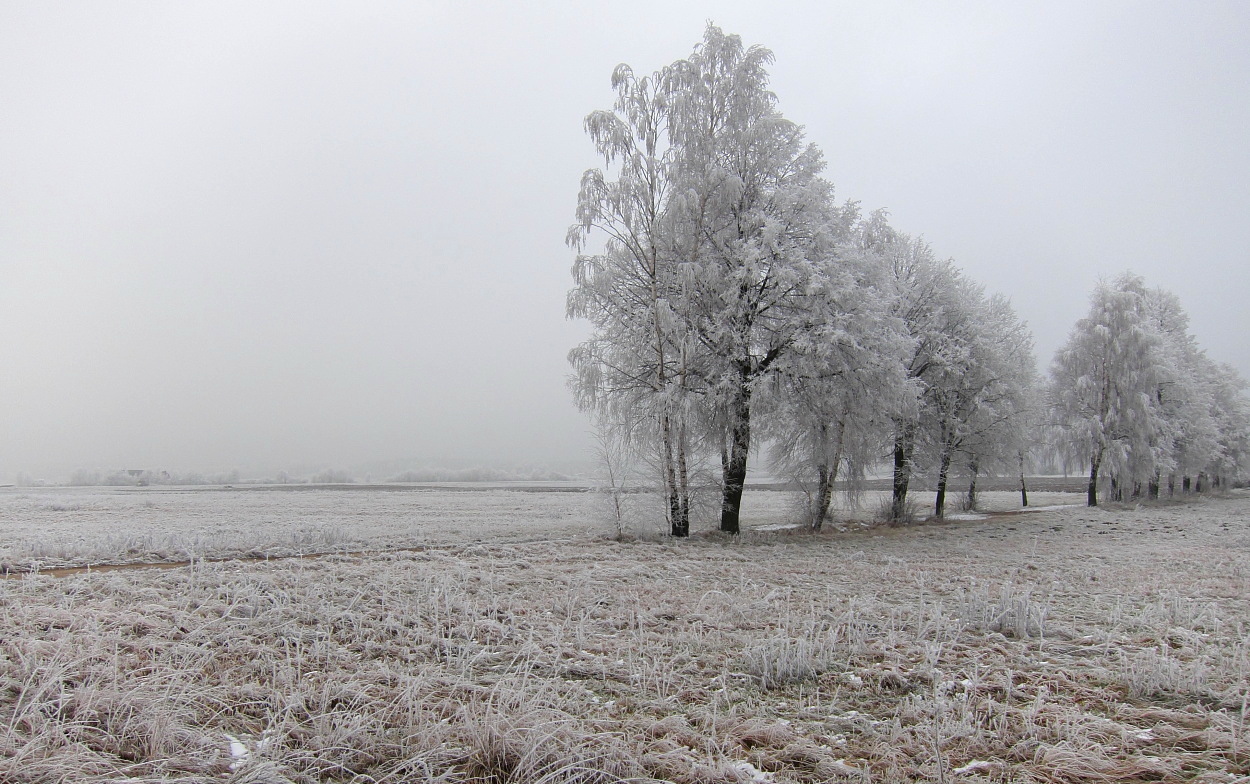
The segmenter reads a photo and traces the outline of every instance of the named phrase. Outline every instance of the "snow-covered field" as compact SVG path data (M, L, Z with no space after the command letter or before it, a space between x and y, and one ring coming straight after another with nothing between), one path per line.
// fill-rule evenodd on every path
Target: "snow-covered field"
M0 562L17 569L107 563L233 557L277 557L303 554L422 546L430 543L463 542L483 538L525 539L574 536L593 529L584 511L597 498L580 488L501 488L462 486L343 486L331 487L302 486L223 488L6 488L0 491Z
M4 491L0 532L12 560L47 536L70 562L122 555L162 558L160 541L199 542L190 567L14 577L0 581L0 781L472 782L897 782L1246 781L1250 773L1250 494L1152 506L1066 507L910 528L757 532L738 537L613 541L600 496L584 493L450 490ZM198 560L271 544L276 548L343 548L341 554L265 561ZM792 501L784 492L756 492L747 519L756 526L781 524ZM1064 498L1038 496L1035 505L1051 507Z
M0 488L0 570L15 571L89 565L247 557L274 557L412 547L479 541L520 541L599 537L615 531L604 495L575 484L515 484L503 485L260 486L168 488ZM776 530L796 523L796 494L761 489L744 495L743 524L747 529ZM629 533L649 538L664 531L655 499L630 493L623 498L636 522ZM880 506L884 493L868 492L854 511L843 500L841 520L864 521ZM991 492L982 495L984 510L1017 509L1018 494ZM1033 493L1031 504L1078 503L1075 495L1062 493ZM714 515L707 515L703 528L715 528Z

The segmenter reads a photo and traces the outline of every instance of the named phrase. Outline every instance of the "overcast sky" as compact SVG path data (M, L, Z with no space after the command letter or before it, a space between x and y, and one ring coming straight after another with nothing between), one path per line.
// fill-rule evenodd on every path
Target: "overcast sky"
M782 109L824 150L839 197L890 209L896 227L925 237L990 291L1005 293L1032 327L1043 369L1078 317L1096 280L1130 269L1181 297L1200 345L1250 378L1250 66L1249 3L649 3L52 3L0 1L0 478L22 472L61 477L77 467L258 471L408 460L417 464L566 465L586 458L588 426L566 392L567 351L587 330L563 317L572 256L563 243L582 169L598 165L581 123L588 111L611 106L610 72L621 61L647 73L689 54L708 20L776 53L772 82Z

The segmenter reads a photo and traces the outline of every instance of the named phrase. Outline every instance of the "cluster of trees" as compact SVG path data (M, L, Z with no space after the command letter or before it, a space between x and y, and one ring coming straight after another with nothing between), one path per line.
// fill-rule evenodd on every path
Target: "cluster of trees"
M1101 282L1092 293L1089 314L1077 322L1068 340L1054 358L1047 394L1052 442L1067 465L1089 469L1088 505L1098 503L1100 476L1109 481L1102 495L1119 501L1127 496L1157 498L1166 482L1168 495L1174 493L1179 480L1183 491L1202 489L1203 482L1218 487L1241 477L1250 461L1250 407L1245 396L1246 383L1232 367L1209 360L1188 331L1188 317L1176 296L1164 290L1148 288L1141 278L1127 272L1112 282Z
M577 251L567 315L590 321L593 334L570 352L576 401L596 416L602 439L647 457L658 475L672 535L689 535L696 467L719 459L720 529L736 534L749 457L764 442L774 469L793 479L807 492L810 525L819 529L827 514L835 481L861 478L884 463L894 469L890 517L906 518L911 479L920 472L936 486L935 514L943 515L949 479L968 478L968 506L975 505L976 478L990 472L1023 471L1040 433L1063 434L1065 458L1093 459L1092 477L1107 471L1121 488L1208 463L1218 443L1230 470L1244 459L1220 434L1235 419L1245 431L1245 408L1232 371L1209 367L1189 337L1176 299L1142 290L1132 317L1139 337L1105 336L1102 322L1081 323L1056 364L1054 384L1039 383L1030 334L1005 298L990 295L922 241L892 227L883 211L864 215L854 201L836 203L819 148L805 141L803 129L780 114L766 74L772 55L710 25L691 55L645 77L621 64L612 75L615 106L589 115L584 125L605 165L584 173L568 242ZM1145 386L1142 401L1125 404L1126 387L1098 380L1103 371ZM1181 393L1188 371L1226 380ZM1111 299L1140 281L1104 288ZM1106 311L1124 321L1123 305L1108 303ZM1129 429L1149 420L1148 432Z
M1006 301L989 297L948 262L938 260L927 245L892 228L882 212L863 216L854 202L836 204L819 149L805 141L802 128L782 117L767 83L768 52L710 26L691 56L646 77L619 66L611 79L618 97L613 110L592 112L585 125L608 170L591 169L583 177L569 243L579 250L567 313L590 320L594 334L571 352L577 401L622 441L655 456L673 535L689 534L692 467L710 453L720 457L720 528L735 533L753 438L772 442L775 460L812 489L812 525L821 525L837 477L862 475L877 460L882 442L891 444L896 464L895 505L903 510L912 468L932 459L943 477L958 459L981 471L1000 458L1025 405L1033 366L1030 339ZM598 252L585 252L591 238L604 241Z

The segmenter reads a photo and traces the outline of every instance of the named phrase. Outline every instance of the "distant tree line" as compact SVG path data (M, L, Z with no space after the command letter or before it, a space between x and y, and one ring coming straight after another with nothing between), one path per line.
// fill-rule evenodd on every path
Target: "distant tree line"
M863 214L855 201L836 202L820 150L805 141L803 128L781 116L767 80L771 53L710 25L691 55L644 77L621 64L612 75L615 105L586 117L586 129L605 165L584 173L567 242L577 251L566 314L590 321L593 334L570 352L576 401L594 415L603 441L642 457L654 468L672 535L688 536L698 467L718 462L719 529L737 534L748 459L764 443L772 467L806 491L809 525L819 529L828 515L835 481L860 479L885 463L893 472L890 518L905 519L912 479L921 474L936 486L934 514L943 515L950 481L966 479L966 506L975 506L977 476L1018 471L1022 485L1029 461L1042 456L1090 471L1089 503L1098 503L1098 477L1108 478L1112 497L1226 482L1245 473L1250 422L1243 383L1231 368L1208 361L1187 332L1187 321L1177 299L1128 275L1096 289L1090 315L1077 324L1046 382L1037 375L1031 335L1006 299L986 292L921 240L892 228L884 211Z
M146 486L150 485L173 486L283 484L353 484L372 481L369 476L359 477L351 471L338 468L325 468L309 475L299 476L282 471L271 477L244 477L237 468L224 473L206 474L196 472L182 473L159 470L122 469L109 471L78 469L71 474L66 484L70 486ZM406 471L386 479L386 483L487 482L515 482L570 481L574 478L568 474L543 468L521 468L510 470L486 467L456 468L425 467ZM18 485L48 484L19 475Z
M180 473L162 470L140 469L118 469L109 471L78 469L71 474L66 484L70 486L96 486L203 485L238 484L244 482L238 469L216 474L205 474L196 472Z

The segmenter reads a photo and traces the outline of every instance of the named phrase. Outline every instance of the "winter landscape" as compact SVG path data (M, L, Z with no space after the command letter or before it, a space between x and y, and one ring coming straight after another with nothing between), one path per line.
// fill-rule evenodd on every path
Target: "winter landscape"
M0 3L0 781L279 784L815 784L819 782L1250 783L1250 398L1245 248L1250 246L1247 7L1236 4L801 4L783 14L755 4L722 4L748 36L709 20L709 8L640 1L607 17L589 4L148 4L52 7Z

